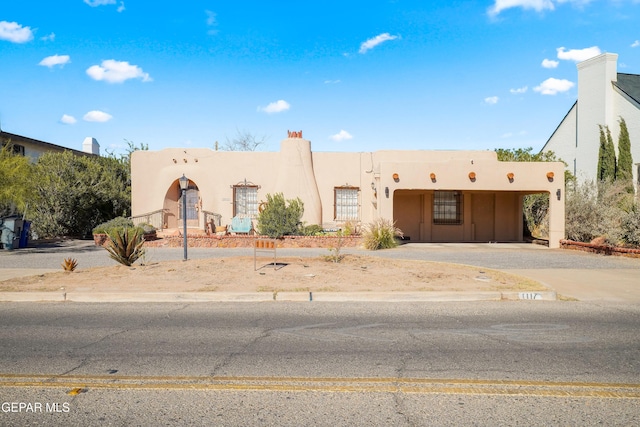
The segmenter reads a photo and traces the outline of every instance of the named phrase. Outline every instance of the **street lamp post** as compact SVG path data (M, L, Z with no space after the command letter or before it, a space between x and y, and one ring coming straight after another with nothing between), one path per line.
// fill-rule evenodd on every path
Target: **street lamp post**
M187 247L188 243L187 236L187 212L186 203L187 205L186 195L189 181L187 177L183 174L182 178L179 178L179 182L181 191L182 203L183 232L184 260L185 262L187 259Z

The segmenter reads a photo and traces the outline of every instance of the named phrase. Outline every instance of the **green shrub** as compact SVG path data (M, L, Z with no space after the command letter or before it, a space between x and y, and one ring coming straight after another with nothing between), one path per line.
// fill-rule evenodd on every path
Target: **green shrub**
M109 257L126 266L131 266L137 260L145 254L143 246L144 242L144 232L142 228L113 228L108 233L108 240L105 248L109 253Z
M622 240L625 244L629 246L640 247L640 204L637 203L633 210L628 213L623 220L621 226L621 236Z
M116 217L95 227L93 230L93 234L109 234L110 231L116 229L133 228L135 227L133 223L130 219L123 217Z
M273 195L266 194L267 201L263 209L258 218L257 229L259 234L268 236L272 238L279 238L285 235L298 235L301 224L301 219L304 212L304 206L301 198L286 200L281 192Z
M323 233L323 229L320 225L314 224L310 225L302 225L299 230L301 235L306 236L315 236L322 235Z
M372 223L364 225L362 233L363 244L366 249L373 250L392 248L396 247L398 244L396 237L403 238L403 233L399 228L395 227L395 223L383 218L379 218Z

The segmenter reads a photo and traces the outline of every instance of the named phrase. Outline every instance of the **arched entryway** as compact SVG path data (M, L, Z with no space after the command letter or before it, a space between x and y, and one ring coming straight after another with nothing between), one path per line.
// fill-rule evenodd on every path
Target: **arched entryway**
M163 206L164 212L164 224L166 228L181 228L183 223L182 214L182 196L178 178L170 186L166 193ZM188 187L186 193L186 211L187 227L192 228L200 228L200 223L201 201L198 187L193 181L189 180Z

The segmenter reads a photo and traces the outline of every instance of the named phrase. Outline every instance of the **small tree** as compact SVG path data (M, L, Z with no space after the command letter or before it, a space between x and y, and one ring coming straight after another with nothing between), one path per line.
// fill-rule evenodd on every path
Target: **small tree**
M600 137L599 140L599 149L598 158L597 173L596 175L598 180L602 181L604 178L605 162L606 142L606 138L603 127L602 125L598 125Z
M257 137L249 132L237 130L236 136L232 139L226 138L226 141L220 148L225 151L254 151L266 141L266 137Z
M0 215L7 213L24 213L29 201L32 197L32 192L29 183L32 182L32 176L33 168L29 161L28 157L20 155L14 153L12 144L8 141L0 146Z
M304 204L300 198L286 200L281 192L273 195L266 194L267 201L264 206L264 208L259 214L257 227L258 231L261 235L266 235L272 238L279 238L285 235L292 235L297 234L301 225L301 219L304 212Z
M620 181L625 186L625 190L630 193L634 193L633 180L633 162L631 152L630 138L629 135L625 120L621 116L620 121L620 130L618 142L618 149L619 151L617 168L616 173L616 180Z

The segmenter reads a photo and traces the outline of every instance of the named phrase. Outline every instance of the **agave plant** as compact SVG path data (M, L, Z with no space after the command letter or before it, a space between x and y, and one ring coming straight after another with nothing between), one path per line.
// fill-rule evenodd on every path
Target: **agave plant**
M140 228L126 228L114 229L108 233L108 240L105 248L109 253L109 257L126 266L131 266L137 260L144 255L144 230Z
M69 257L64 259L62 264L61 265L64 271L68 272L72 272L76 269L78 264L77 260Z

